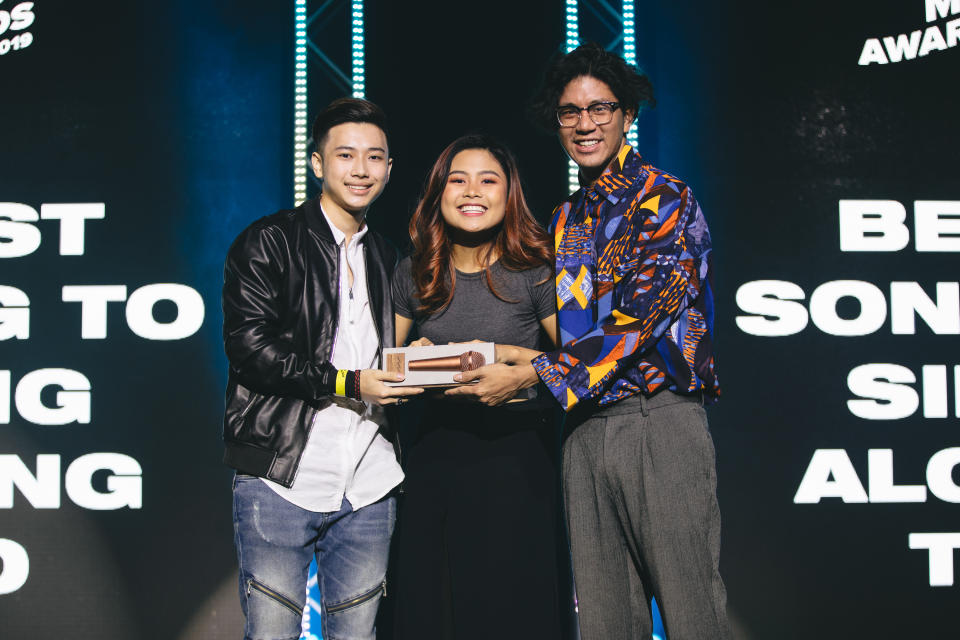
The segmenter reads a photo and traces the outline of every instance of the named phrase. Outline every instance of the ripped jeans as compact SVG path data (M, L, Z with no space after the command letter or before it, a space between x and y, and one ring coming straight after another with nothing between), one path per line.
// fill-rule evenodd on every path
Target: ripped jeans
M387 589L385 579L390 541L396 517L396 500L391 496L355 511L345 497L338 512L311 512L287 502L256 477L238 474L233 481L234 535L240 570L240 599L246 619L245 640L295 640L300 637L302 614L306 601L306 587L308 567L315 553L318 569L317 575L322 599L322 633L325 640L374 640L375 621L380 599Z

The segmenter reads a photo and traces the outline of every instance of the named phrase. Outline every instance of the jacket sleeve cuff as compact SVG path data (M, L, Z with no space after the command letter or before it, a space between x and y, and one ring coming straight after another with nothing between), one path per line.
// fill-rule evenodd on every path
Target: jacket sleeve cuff
M316 365L320 373L319 379L320 383L316 393L315 399L329 395L335 395L336 377L338 370L328 361L324 361Z
M549 353L543 353L532 360L531 363L544 385L551 393L559 403L565 410L569 410L578 400L574 394L568 391L562 368L552 361Z

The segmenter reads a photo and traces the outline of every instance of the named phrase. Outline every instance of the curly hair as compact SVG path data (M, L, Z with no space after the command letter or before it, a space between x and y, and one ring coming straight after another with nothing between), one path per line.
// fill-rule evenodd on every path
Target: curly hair
M484 135L473 134L458 138L444 149L429 172L422 195L408 226L408 231L413 245L412 262L412 274L416 289L415 297L419 300L418 313L431 314L446 307L452 299L456 282L456 271L451 257L452 241L441 211L441 201L454 157L463 150L482 149L491 153L500 165L507 179L507 195L504 218L493 240L481 251L480 258L488 286L493 294L500 299L509 302L496 291L491 278L491 257L496 253L497 259L507 269L518 271L542 265L552 266L553 258L552 239L534 218L527 204L521 187L517 162L507 147Z
M629 65L619 56L607 51L598 44L590 42L583 44L571 52L554 58L546 72L541 86L530 106L530 117L543 129L552 132L559 128L556 113L560 97L570 81L581 76L593 77L607 84L613 92L625 113L630 112L635 120L641 107L654 107L656 103L650 79L636 68Z

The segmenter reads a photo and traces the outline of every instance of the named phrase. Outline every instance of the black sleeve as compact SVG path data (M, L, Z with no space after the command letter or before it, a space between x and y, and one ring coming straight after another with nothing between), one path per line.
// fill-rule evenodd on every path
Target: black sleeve
M226 355L232 368L242 385L261 394L289 396L311 401L333 393L336 370L329 361L315 362L311 354L299 353L291 342L280 335L282 311L280 307L286 267L289 263L289 245L277 227L254 224L242 233L231 246L225 263L222 302L224 319L223 332Z
M414 297L415 289L412 274L412 263L411 258L407 257L399 262L393 282L393 298L395 313L403 317L413 319L415 318L416 301Z
M541 320L557 313L557 299L552 269L547 266L529 270L530 278L529 284L537 319Z

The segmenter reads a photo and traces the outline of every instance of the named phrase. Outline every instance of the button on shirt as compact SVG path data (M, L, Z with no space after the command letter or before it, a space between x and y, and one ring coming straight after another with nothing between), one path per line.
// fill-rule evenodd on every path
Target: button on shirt
M335 396L332 404L317 412L302 456L294 483L291 489L263 478L266 484L283 498L304 509L316 512L338 511L345 496L356 510L375 502L403 480L403 473L397 461L392 444L379 434L380 425L386 424L382 407ZM339 263L339 302L338 325L330 362L338 369L368 369L378 367L379 341L369 306L362 239L367 230L366 225L354 234L348 247L345 243L346 237L330 220L324 211L324 216L338 245ZM348 267L353 271L353 286L349 282Z
M602 406L641 393L648 396L665 389L681 394L702 392L708 402L720 396L712 343L714 317L711 242L703 212L688 185L644 161L629 145L623 146L612 169L608 169L594 183L578 190L556 208L550 228L555 237L556 285L561 348L535 358L533 364L543 382L567 411L585 400L595 400Z

